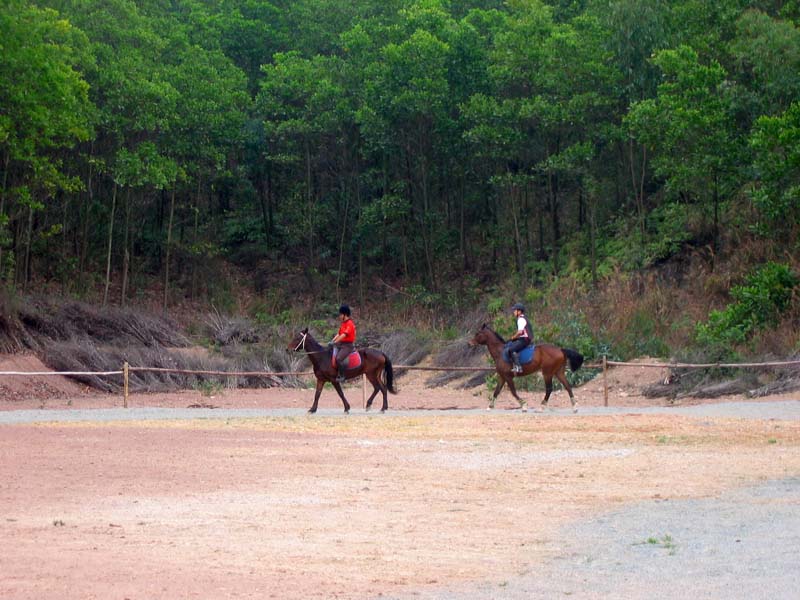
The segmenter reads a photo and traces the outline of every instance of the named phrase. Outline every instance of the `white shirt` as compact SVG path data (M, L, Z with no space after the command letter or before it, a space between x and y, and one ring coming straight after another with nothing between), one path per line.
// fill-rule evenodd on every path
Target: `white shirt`
M517 325L519 333L521 338L528 338L527 323L528 323L526 317L520 315L517 319Z

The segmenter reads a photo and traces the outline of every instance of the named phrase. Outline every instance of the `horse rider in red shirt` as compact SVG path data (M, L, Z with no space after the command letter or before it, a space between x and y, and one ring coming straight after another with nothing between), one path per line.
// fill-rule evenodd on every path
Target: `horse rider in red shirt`
M337 381L341 383L345 381L345 371L349 355L355 351L356 330L354 322L351 317L351 309L346 303L340 306L338 315L341 323L338 333L331 341L335 349L335 356L338 373Z

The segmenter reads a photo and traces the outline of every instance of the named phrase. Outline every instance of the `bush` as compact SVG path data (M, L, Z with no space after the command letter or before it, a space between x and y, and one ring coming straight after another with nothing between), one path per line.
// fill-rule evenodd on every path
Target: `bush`
M787 265L768 262L747 278L745 284L731 288L731 296L735 301L722 310L715 310L710 313L707 322L696 324L695 337L697 343L708 347L711 353L718 359L731 356L736 346L743 344L759 329L776 326L782 313L789 308L795 289L800 281Z

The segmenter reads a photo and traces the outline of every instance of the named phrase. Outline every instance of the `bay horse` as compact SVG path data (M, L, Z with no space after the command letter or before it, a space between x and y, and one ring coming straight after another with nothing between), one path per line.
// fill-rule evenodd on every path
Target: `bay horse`
M306 353L312 364L314 373L316 377L316 390L313 403L308 412L312 414L316 412L321 392L325 383L330 382L343 402L345 414L350 412L350 406L337 379L338 371L333 362L333 347L324 347L316 341L306 328L293 336L288 346L287 350ZM356 378L364 374L373 386L373 391L366 404L367 412L371 409L374 398L380 390L383 397L381 412L385 412L388 408L387 391L396 394L392 364L388 356L379 350L367 348L355 350L361 357L360 366L345 371L346 379ZM386 373L386 384L382 380L382 372Z
M565 368L568 361L572 371L578 370L583 363L584 357L575 350L563 348L550 344L536 344L532 361L522 366L522 373L513 373L512 364L503 358L503 351L506 343L503 338L484 323L472 339L468 342L470 346L486 345L490 354L494 361L498 382L487 410L493 410L497 397L506 382L512 394L519 403L522 410L527 411L525 401L521 399L517 393L513 380L515 376L525 376L541 370L545 385L546 393L541 405L546 406L552 391L552 380L554 376L559 380L568 392L574 413L578 410L572 389L565 375Z

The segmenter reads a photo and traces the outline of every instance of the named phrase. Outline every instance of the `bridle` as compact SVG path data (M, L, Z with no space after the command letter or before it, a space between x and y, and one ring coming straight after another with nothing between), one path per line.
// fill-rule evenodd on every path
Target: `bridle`
M309 334L307 332L303 333L300 341L294 349L294 352L297 352L301 350L305 352L307 355L325 353L329 351L327 350L313 351L309 351L305 349L306 340Z
M305 350L305 342L308 335L308 333L307 332L302 334L302 337L300 341L297 345L294 350L296 352L300 350L301 348L304 352Z

